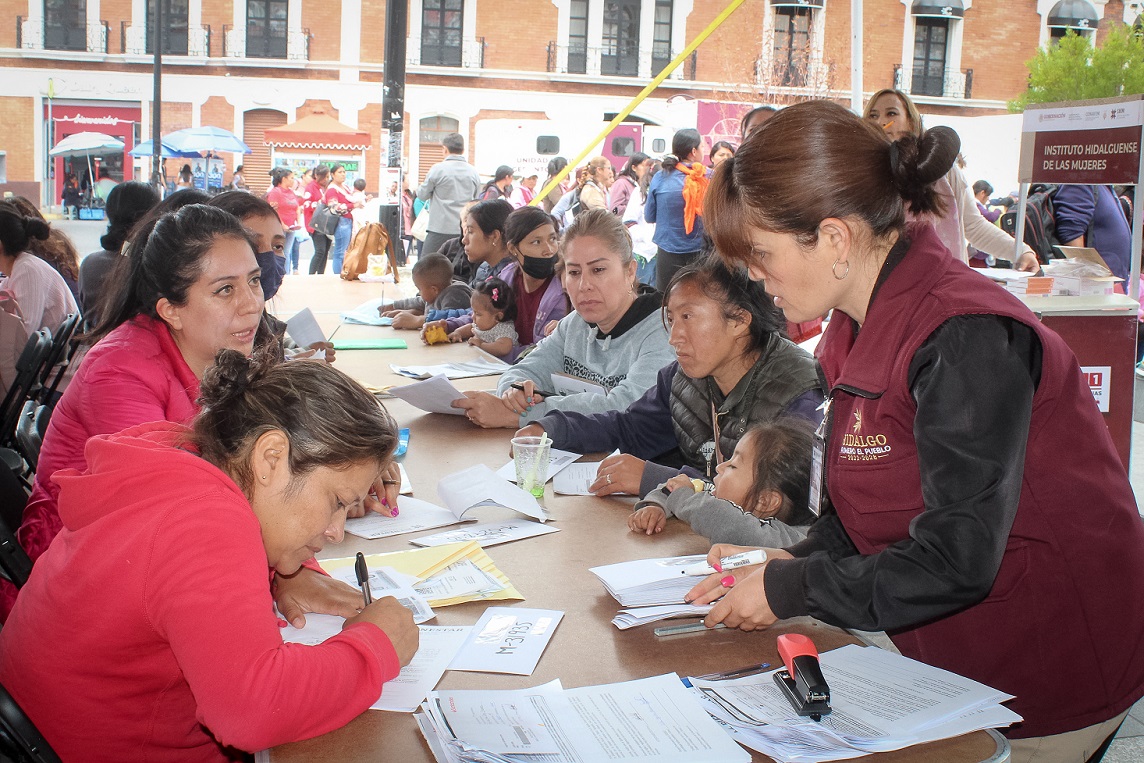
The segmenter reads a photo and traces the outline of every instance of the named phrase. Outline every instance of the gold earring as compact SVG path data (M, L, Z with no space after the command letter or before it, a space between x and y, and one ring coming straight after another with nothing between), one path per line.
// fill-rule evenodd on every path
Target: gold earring
M836 280L844 280L848 276L850 268L849 266L849 262L847 261L836 260L833 264L831 269L833 275ZM838 264L842 263L846 265L846 269L844 273L840 276L838 274L836 269Z

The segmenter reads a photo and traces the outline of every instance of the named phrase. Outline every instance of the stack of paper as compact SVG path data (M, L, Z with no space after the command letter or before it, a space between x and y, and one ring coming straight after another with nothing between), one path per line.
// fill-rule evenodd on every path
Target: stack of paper
M1000 704L1014 697L958 675L877 648L851 645L821 655L822 672L830 688L832 712L818 722L797 715L772 678L774 671L726 681L693 679L689 681L711 715L731 729L738 742L778 760L811 763L857 757L868 753L888 751L986 729L1006 727L1022 718Z
M411 544L419 546L438 546L446 544L473 541L484 547L541 535L558 532L558 528L547 526L527 519L512 519L501 522L491 522L481 523L465 528L448 531L411 540Z
M589 570L598 577L610 594L624 607L635 607L683 604L683 597L699 580L694 577L683 574L683 568L707 560L705 555L692 556L644 559L596 567Z
M367 564L371 571L377 568L390 567L403 574L413 576L419 581L414 587L414 591L427 591L425 597L432 607L448 606L474 600L520 600L524 598L481 548L475 542L468 542L396 552L366 555ZM322 567L333 575L338 575L338 570L353 569L355 558L346 558L321 561ZM472 565L453 566L467 559ZM474 568L489 577L478 576L473 572ZM493 592L493 579L500 588Z
M443 375L450 379L459 379L502 374L510 365L494 357L485 355L469 361L420 366L405 366L391 365L391 369L396 373L416 379L427 379L437 375Z
M432 691L415 717L438 763L484 760L520 762L570 763L584 761L637 761L641 763L737 763L750 760L750 755L736 744L704 711L673 674L622 683L565 690L557 681L533 689L501 691Z
M664 620L688 617L703 617L712 609L713 605L668 604L668 605L627 608L621 609L613 619L611 623L621 630Z
M1004 283L1006 289L1011 293L1022 296L1047 296L1053 294L1054 278L1046 276L1035 276L1017 280L1009 280Z

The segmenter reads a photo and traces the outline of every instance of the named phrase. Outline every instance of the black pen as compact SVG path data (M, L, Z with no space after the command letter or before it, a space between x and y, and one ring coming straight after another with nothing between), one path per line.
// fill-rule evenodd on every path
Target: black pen
M355 570L359 586L361 587L365 606L369 606L372 602L372 597L369 585L369 574L364 555L361 551L356 554Z
M534 387L534 393L543 397L548 397L555 396L555 392L543 390ZM510 383L511 388L524 392L526 387L521 383Z

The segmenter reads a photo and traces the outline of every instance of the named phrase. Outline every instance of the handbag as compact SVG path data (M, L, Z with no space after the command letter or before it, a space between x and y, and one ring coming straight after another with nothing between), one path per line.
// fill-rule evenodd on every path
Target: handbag
M424 242L428 234L429 214L428 207L422 209L416 218L411 228L410 233L416 240Z
M332 236L336 230L341 216L335 214L324 202L319 202L311 219L311 226L316 233Z

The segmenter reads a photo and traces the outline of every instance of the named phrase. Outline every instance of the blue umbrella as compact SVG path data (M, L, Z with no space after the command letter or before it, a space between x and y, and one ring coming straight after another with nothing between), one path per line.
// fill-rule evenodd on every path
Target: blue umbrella
M171 147L166 141L161 141L160 145L162 158L197 158L201 156L200 153L193 151L181 151ZM153 156L153 144L151 140L147 140L140 143L129 152L131 156L139 158L147 158Z
M179 151L190 151L229 152L247 154L252 153L251 149L233 133L221 128L205 126L201 127L183 129L169 134L163 138L162 142Z

